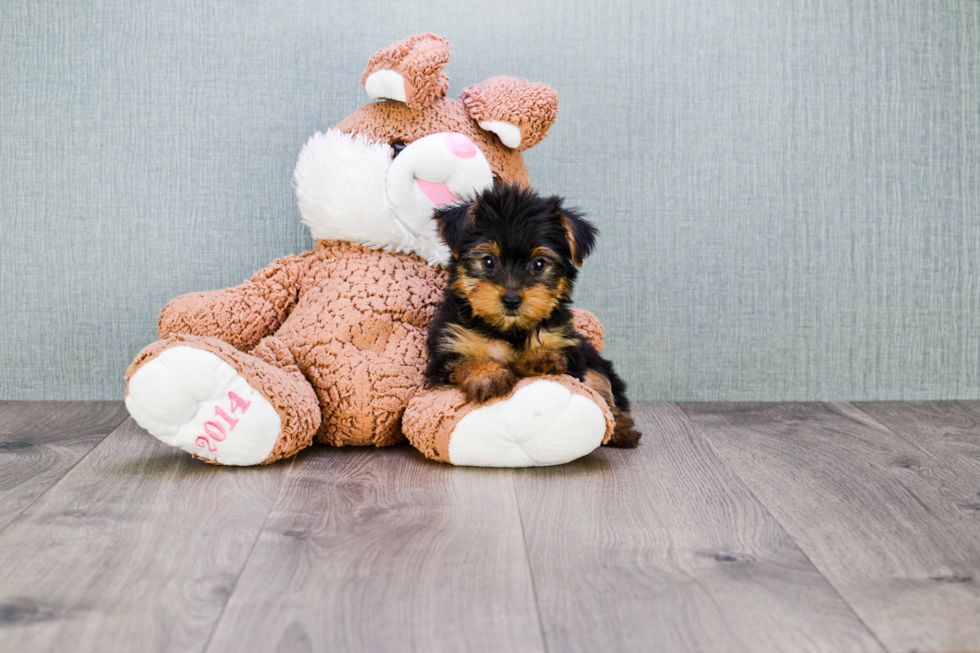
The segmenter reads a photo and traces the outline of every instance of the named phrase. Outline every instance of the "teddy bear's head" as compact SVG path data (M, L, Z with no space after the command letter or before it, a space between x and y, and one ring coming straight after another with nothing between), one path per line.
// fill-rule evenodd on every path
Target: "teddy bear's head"
M465 199L497 182L528 185L528 175L521 153L540 142L556 118L559 100L550 86L498 76L465 88L459 100L447 98L448 78L442 71L449 59L449 43L432 33L409 37L382 50L371 58L361 80L369 96L377 101L363 106L327 132L314 134L301 153L293 176L302 217L316 239L345 240L385 250L416 254L437 265L449 261L449 251L437 233L432 211L439 206Z

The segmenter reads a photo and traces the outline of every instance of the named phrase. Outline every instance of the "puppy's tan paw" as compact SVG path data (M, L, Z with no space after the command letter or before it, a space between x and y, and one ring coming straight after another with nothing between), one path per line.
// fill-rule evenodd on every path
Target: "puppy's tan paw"
M520 376L525 377L529 376L558 375L564 374L567 368L566 358L557 352L545 350L522 355L515 363L514 368L516 373Z
M505 395L512 389L516 381L516 377L508 370L504 369L494 372L489 372L469 378L463 383L462 388L468 401L480 403Z
M510 392L517 380L512 372L495 361L487 359L463 359L457 366L453 373L453 380L465 394L467 401L481 403L505 395Z

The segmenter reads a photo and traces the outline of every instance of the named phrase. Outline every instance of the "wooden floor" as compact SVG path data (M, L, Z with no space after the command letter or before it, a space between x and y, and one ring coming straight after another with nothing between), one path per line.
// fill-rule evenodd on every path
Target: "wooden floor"
M164 446L133 424L120 403L0 403L0 651L646 651L980 651L980 401L864 404L640 404L634 413L645 438L639 450L605 450L563 467L522 470L460 469L427 461L409 447L376 450L315 448L274 466L244 469L212 467Z

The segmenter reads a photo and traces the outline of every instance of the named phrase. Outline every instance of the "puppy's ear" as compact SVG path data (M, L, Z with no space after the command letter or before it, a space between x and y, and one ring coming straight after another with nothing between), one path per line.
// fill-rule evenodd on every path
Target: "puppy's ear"
M475 207L474 202L464 202L446 206L436 210L435 217L440 235L453 254L454 258L459 258L460 248L466 233L473 224L474 220L473 212Z
M576 266L581 266L584 260L594 249L598 230L588 221L577 210L563 207L561 199L556 197L555 208L566 236L572 259Z

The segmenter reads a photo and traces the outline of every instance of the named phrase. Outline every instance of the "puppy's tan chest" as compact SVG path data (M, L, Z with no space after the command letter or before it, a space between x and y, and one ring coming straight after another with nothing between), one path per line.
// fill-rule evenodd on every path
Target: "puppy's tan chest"
M572 329L570 325L559 325L561 326L537 330L529 337L524 346L524 352L551 351L558 352L576 345L576 341L572 336Z
M486 336L476 331L455 324L449 326L442 344L443 350L468 358L477 358L490 359L504 365L510 365L520 358L544 352L559 352L577 344L571 336L570 327L564 326L535 331L519 348L515 348L505 341Z
M448 327L442 346L448 353L454 353L467 358L480 358L493 360L503 365L508 365L515 359L516 354L513 348L505 341L487 337L473 330L455 324Z

